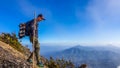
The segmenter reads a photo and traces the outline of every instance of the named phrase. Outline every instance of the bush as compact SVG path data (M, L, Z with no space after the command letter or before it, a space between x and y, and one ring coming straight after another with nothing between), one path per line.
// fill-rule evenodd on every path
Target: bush
M8 44L15 49L24 54L25 52L24 48L26 48L22 46L20 42L19 42L17 37L15 33L10 33L12 34L8 33L3 33L1 34L0 35L0 41L1 41Z
M44 64L49 67L47 68L75 68L73 63L71 61L67 61L63 59L58 59L54 60L51 56L49 61L48 59L46 63Z

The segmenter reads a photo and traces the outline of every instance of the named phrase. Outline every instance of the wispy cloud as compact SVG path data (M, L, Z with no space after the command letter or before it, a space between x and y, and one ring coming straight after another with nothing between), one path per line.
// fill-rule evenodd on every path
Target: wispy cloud
M92 0L94 1L90 2L86 10L89 17L92 21L93 24L94 22L94 25L96 32L97 37L100 39L100 36L102 41L102 38L105 42L116 43L118 43L118 41L120 37L119 38L120 31L119 31L120 29L118 25L120 25L120 0Z
M120 18L119 20L120 16L120 0L93 0L93 2L91 2L88 6L87 10L92 20L101 27L105 26L109 26L111 24L116 24L120 23Z
M88 28L87 31L91 31L90 30L93 32L88 32L92 34L92 35L89 34L89 38L90 38L90 36L94 38L91 38L93 40L91 41L89 40L88 42L90 41L90 42L97 43L103 43L107 44L105 43L109 44L108 43L112 44L119 43L120 38L119 34L120 36L120 26L119 28L120 22L120 0L90 0L87 5L86 7L85 5L84 11L81 11L81 10L77 8L76 15L78 16L76 16L79 20L80 18L80 23L78 23L80 26L81 22L81 18L86 19L89 24L91 27Z

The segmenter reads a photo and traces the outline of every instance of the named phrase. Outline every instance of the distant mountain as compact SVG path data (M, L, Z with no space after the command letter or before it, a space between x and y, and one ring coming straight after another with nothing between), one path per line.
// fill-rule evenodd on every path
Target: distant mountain
M41 47L40 52L41 56L42 55L55 52L64 50L71 47L66 46L54 45L41 44L40 49Z
M44 55L47 57L51 56L55 58L63 58L67 60L70 60L77 66L84 63L88 65L88 68L118 68L116 67L120 65L120 53L118 52L119 50L119 48L111 47L101 47L103 46L99 47L87 46L83 46L77 45L77 46L67 49L66 49L62 51L56 52L50 54Z

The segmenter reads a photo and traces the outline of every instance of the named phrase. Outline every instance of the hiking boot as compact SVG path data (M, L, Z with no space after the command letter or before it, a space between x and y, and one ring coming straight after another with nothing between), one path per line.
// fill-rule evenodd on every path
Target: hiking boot
M27 62L32 63L33 63L32 59L27 59Z
M36 64L38 65L37 66L40 68L44 68L44 64L41 62Z

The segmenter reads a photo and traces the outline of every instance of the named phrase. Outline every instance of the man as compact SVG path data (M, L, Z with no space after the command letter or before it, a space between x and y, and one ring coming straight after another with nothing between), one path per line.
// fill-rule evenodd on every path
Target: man
M29 36L31 44L32 42L32 45L34 41L34 53L36 58L37 64L39 67L41 65L39 52L40 50L40 45L38 39L38 22L39 22L43 20L45 20L42 15L43 14L39 14L37 17L37 18L27 22L26 24L25 35L28 36ZM27 60L28 62L32 62L33 51L30 56ZM33 41L33 36L35 36L34 40ZM34 34L34 29L35 31L35 35ZM35 23L35 28L34 26ZM36 20L36 24L35 22Z

